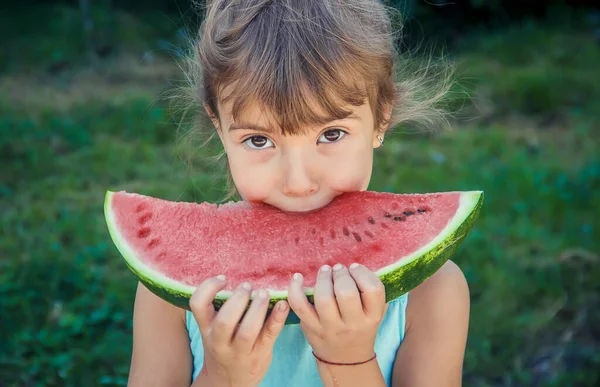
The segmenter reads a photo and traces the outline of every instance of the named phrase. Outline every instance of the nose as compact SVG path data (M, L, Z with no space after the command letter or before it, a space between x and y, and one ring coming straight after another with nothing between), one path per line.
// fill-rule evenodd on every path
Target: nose
M288 196L295 197L304 197L316 193L319 187L314 175L311 172L310 162L299 155L289 155L285 158L283 171L284 175L283 184L283 193Z

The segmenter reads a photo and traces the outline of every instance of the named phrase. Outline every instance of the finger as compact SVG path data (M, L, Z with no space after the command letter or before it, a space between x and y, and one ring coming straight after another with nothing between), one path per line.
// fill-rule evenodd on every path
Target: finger
M308 300L302 286L303 282L303 278L300 273L296 273L292 278L288 292L288 300L289 306L295 313L301 321L311 327L318 327L319 321L317 314L313 305Z
M362 304L366 314L371 315L383 315L385 308L385 289L379 277L373 272L362 265L354 263L350 267L350 274L354 279L361 293Z
M230 343L235 329L245 311L249 301L250 296L251 286L248 282L241 283L229 299L225 302L216 315L210 328L210 332L216 341Z
M340 264L336 264L333 269L333 280L334 292L342 319L347 322L361 318L365 314L361 300L360 294L354 279L350 275L347 268Z
M324 265L318 272L316 281L314 299L315 307L319 320L322 325L334 324L340 322L341 318L337 303L334 294L332 278L332 271L330 266Z
M278 336L282 330L290 310L290 308L287 302L282 300L275 304L271 313L264 325L256 342L255 347L258 346L269 348L273 347Z
M248 310L243 318L241 323L237 330L233 339L233 343L239 350L249 352L251 351L265 322L265 318L268 307L268 293L264 290L259 290L256 294Z
M226 284L225 276L221 275L216 277L207 279L198 286L189 301L190 308L195 319L200 329L201 333L206 333L215 314L213 303L212 303L218 292L223 289Z

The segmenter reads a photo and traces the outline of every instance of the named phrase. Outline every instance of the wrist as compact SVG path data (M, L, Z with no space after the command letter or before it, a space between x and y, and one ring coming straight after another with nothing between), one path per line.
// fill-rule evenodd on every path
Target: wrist
M368 358L363 359L365 360L360 360L349 362L348 361L342 362L328 360L323 358L319 356L313 351L312 353L315 358L318 362L323 363L328 365L341 366L356 366L371 362L372 360L373 362L376 358L376 354L374 351L373 354Z
M338 350L333 351L329 350L321 350L317 349L313 350L313 355L318 364L319 363L334 365L358 365L376 360L376 355L374 349L374 345L370 347L348 347Z
M382 371L379 366L376 358L358 365L348 366L340 366L323 363L317 360L317 368L324 387L353 387L358 386L381 387L385 387L386 383Z

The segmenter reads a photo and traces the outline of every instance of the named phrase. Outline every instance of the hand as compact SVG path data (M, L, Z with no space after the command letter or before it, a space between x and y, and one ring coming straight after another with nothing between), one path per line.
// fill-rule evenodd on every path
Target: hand
M385 298L385 288L377 275L362 265L352 264L349 270L339 264L333 267L323 266L318 274L314 292L314 307L308 300L302 288L302 275L295 274L290 285L288 300L291 307L301 320L301 327L316 356L331 362L347 363L362 362L373 357L375 340L379 326L387 309Z
M214 297L227 284L224 279L217 277L204 281L195 291L190 301L190 307L199 327L204 348L204 365L198 379L202 379L202 385L219 386L257 386L264 377L272 360L273 345L283 326L289 311L288 304L284 301L278 302L265 323L265 318L268 307L269 296L265 290L258 291L246 313L240 322L251 296L251 286L247 283L242 283L216 313L212 304Z

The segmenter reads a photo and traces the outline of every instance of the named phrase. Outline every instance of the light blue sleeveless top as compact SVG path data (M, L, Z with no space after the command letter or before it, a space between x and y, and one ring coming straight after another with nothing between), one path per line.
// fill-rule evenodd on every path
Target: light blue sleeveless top
M284 326L274 345L273 360L260 387L314 387L323 386L317 368L315 359L312 354L312 349L305 338L299 324L292 324ZM408 300L408 293L398 298L389 302L388 309L381 324L376 338L375 349L377 360L387 385L391 386L392 371L397 351L404 337L406 308ZM204 356L201 335L197 324L190 311L186 311L186 324L190 339L191 350L193 357L193 380L196 379L203 366Z

